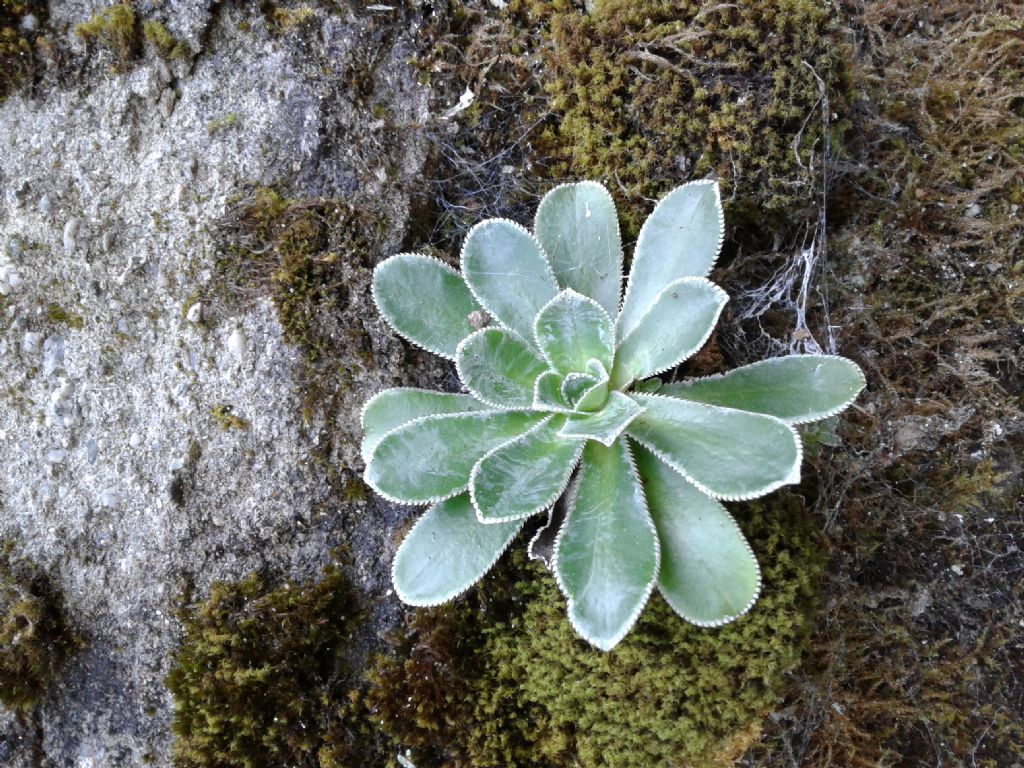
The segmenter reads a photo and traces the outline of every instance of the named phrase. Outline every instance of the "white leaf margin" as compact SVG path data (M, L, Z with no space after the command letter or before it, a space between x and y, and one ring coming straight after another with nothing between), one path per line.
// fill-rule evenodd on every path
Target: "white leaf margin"
M711 498L723 501L745 501L763 497L784 486L799 484L801 477L801 469L803 461L803 444L799 434L793 425L787 423L781 419L765 414L755 414L762 417L771 419L786 427L793 435L796 442L797 452L793 467L785 479L770 484L765 489L749 494L717 494L692 477L683 469L675 464L665 453L629 432L628 426L625 432L627 436L648 450L681 475L693 486ZM754 412L691 401L684 401L694 405L700 405L749 415ZM664 395L643 393L641 397L673 400L682 400ZM636 401L641 405L642 401Z
M601 651L611 651L632 630L649 601L651 595L657 585L661 564L661 543L647 504L646 495L641 493L646 523L651 531L655 544L655 561L654 574L638 603L637 607L619 632L609 640L606 647L588 636L576 622L572 610L574 602L560 576L558 565L562 537L575 508L576 495L586 467L584 462L569 493L566 515L556 537L553 549L551 570L559 588L567 602L567 616L577 635ZM631 447L624 438L620 438L634 479L642 491L643 483L637 470Z

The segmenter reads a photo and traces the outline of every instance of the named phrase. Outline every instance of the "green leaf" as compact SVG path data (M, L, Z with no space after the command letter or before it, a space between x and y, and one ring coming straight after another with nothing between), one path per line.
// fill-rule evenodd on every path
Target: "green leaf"
M570 373L564 377L561 387L561 394L565 401L571 404L575 407L576 402L587 392L600 382L598 378L588 373Z
M583 450L583 440L559 437L558 430L565 417L551 417L527 433L492 450L474 466L470 480L470 492L479 520L484 523L501 522L525 517L544 511L562 494Z
M534 322L534 333L539 348L554 370L564 374L587 371L588 362L592 359L599 360L605 370L611 370L615 348L613 323L605 310L597 302L570 289L566 289L558 294L539 311Z
M375 268L372 281L372 293L376 306L386 320L403 338L433 353L454 360L458 344L475 330L468 320L469 315L480 308L460 274L452 268L438 260L421 254L399 254L384 261Z
M434 505L422 516L399 547L392 567L392 580L399 598L405 603L416 606L433 606L447 601L464 592L486 574L513 540L523 525L523 521L500 524L484 525L478 521L468 494L464 493Z
M654 585L659 565L659 549L654 527L647 510L641 485L624 438L609 448L593 441L586 444L579 479L570 497L567 516L557 540L554 561L554 571L560 587L568 599L568 615L573 626L584 639L603 650L610 650L625 636L641 612Z
M461 258L462 271L473 294L484 308L502 324L533 345L533 321L540 309L558 293L558 286L539 244L527 230L513 222L501 219L493 219L482 222L471 229L464 243Z
M664 197L641 228L619 320L619 339L623 338L633 331L666 285L680 278L690 276L707 277L719 253L724 236L724 219L717 181L702 180L679 186Z
M559 432L562 437L571 438L582 438L596 440L607 446L611 445L622 432L644 409L632 399L620 392L612 391L604 408L597 412L570 416Z
M368 461L381 438L388 432L404 424L425 416L451 413L490 410L490 407L468 395L439 392L410 388L393 388L378 393L367 401L361 415L361 422L364 429L364 435L361 447L361 454L364 461Z
M609 394L609 376L604 365L598 359L591 359L587 364L587 369L595 381L589 388L584 390L574 399L574 410L582 412L593 412L601 409L607 402Z
M490 450L530 429L543 419L545 415L511 411L484 411L423 417L391 431L380 440L367 465L364 478L368 485L390 501L409 504L433 503L467 490L472 466Z
M553 371L546 371L535 381L534 390L533 410L566 413L572 412L572 408L562 394L563 376Z
M676 612L686 620L702 626L715 626L727 623L746 613L756 600L761 588L760 570L748 543L732 517L721 503L700 491L646 449L638 447L635 455L651 516L656 527L661 548L661 562L658 581L659 590Z
M622 389L635 379L655 375L674 367L700 349L710 336L728 298L726 292L703 277L686 277L670 283L656 298L645 315L636 323L632 332L622 338L616 353L611 382L613 388Z
M801 445L794 428L774 417L656 395L633 394L634 398L646 409L627 427L627 434L642 444L683 475L699 489L714 497L729 500L743 500L762 496L784 485L800 482Z
M559 286L570 288L597 301L613 319L617 315L621 292L622 254L617 213L611 196L602 184L590 181L557 186L546 194L539 205L535 222L536 235L548 257Z
M535 380L548 369L546 364L531 348L510 332L499 328L485 328L468 337L459 345L456 356L456 368L463 385L478 399L499 408L528 409L532 406Z
M763 360L720 375L666 385L661 393L675 397L775 416L791 424L802 424L827 418L840 412L851 404L865 385L864 375L856 364L842 357L821 355L794 355Z

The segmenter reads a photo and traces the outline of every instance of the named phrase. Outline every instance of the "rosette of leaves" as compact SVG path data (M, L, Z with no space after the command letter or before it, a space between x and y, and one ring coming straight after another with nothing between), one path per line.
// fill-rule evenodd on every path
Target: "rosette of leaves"
M389 389L370 399L363 411L365 479L379 494L397 503L431 505L400 546L393 565L393 582L401 600L420 607L442 603L462 593L487 572L530 518L550 510L568 488L551 564L576 631L599 649L611 649L629 631L656 586L681 617L701 626L728 623L750 609L760 592L760 571L751 549L721 501L752 499L799 480L802 449L795 425L828 418L848 406L865 384L857 365L841 357L799 355L762 361L718 376L662 385L658 375L675 368L705 344L728 298L708 277L723 241L723 215L717 182L699 181L676 188L660 201L639 234L624 295L621 289L623 258L615 206L606 188L592 181L559 186L542 198L533 233L510 220L486 220L469 231L461 253L461 271L423 254L398 254L376 266L372 294L381 314L406 340L455 362L465 393L446 393L407 388Z

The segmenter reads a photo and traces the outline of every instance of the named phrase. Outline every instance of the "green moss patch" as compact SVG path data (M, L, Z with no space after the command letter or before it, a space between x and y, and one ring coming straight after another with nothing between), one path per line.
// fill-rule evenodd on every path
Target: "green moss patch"
M0 548L0 704L15 711L31 710L40 700L66 660L79 646L79 641L70 629L64 613L62 598L48 578L36 566L12 556L9 544Z
M128 2L116 4L96 12L88 21L75 25L74 32L88 44L97 46L109 52L113 58L113 67L118 71L126 71L141 50L142 35L133 6Z
M636 627L615 651L604 654L579 641L565 617L564 602L548 573L532 564L521 581L490 579L473 596L442 608L417 612L410 635L399 641L396 655L379 658L365 702L397 745L413 748L415 764L488 767L585 766L589 768L648 765L729 765L757 735L759 717L770 709L783 687L783 676L797 664L807 640L822 563L818 538L799 503L777 499L766 504L747 504L738 517L761 562L765 584L764 595L749 615L721 629L703 629L684 623L655 595Z
M183 607L178 615L185 629L182 643L166 682L175 698L173 728L176 738L171 755L175 765L190 768L314 766L328 726L349 630L355 618L355 609L346 580L338 569L329 566L318 580L272 586L258 574L235 583L217 582L206 600Z
M820 192L820 157L825 140L822 125L822 98L828 98L831 111L842 110L844 48L838 37L834 5L822 0L748 0L735 4L668 0L596 0L592 12L583 12L571 1L524 0L519 4L530 21L544 24L549 43L543 80L557 118L538 143L539 152L556 158L549 171L558 176L601 179L618 195L624 195L624 229L633 236L653 201L680 182L715 174L721 177L731 225L754 234L788 229L814 215L814 203Z

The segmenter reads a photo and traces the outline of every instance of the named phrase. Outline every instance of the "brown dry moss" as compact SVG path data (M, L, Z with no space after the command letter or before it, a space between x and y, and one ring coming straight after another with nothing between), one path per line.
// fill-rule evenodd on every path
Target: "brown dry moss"
M176 736L172 753L174 764L185 768L208 768L231 766L242 768L277 768L284 765L314 768L335 708L330 702L338 693L347 637L357 613L346 580L338 569L329 566L318 580L273 586L257 574L235 583L215 583L207 600L184 606L178 615L184 627L184 638L166 682L175 698L173 729Z
M75 26L75 33L89 45L99 47L109 52L112 57L112 67L119 72L127 71L141 50L142 37L135 11L131 3L126 2L116 4L96 12L89 20Z
M64 614L62 598L45 574L32 564L12 556L10 545L1 545L0 550L0 705L21 713L32 709L39 701L67 658L79 647L79 641L70 629Z
M36 41L39 31L48 17L48 4L39 0L0 0L0 101L29 78L35 69L37 56ZM30 14L36 18L36 29L27 30L24 25L25 20Z

